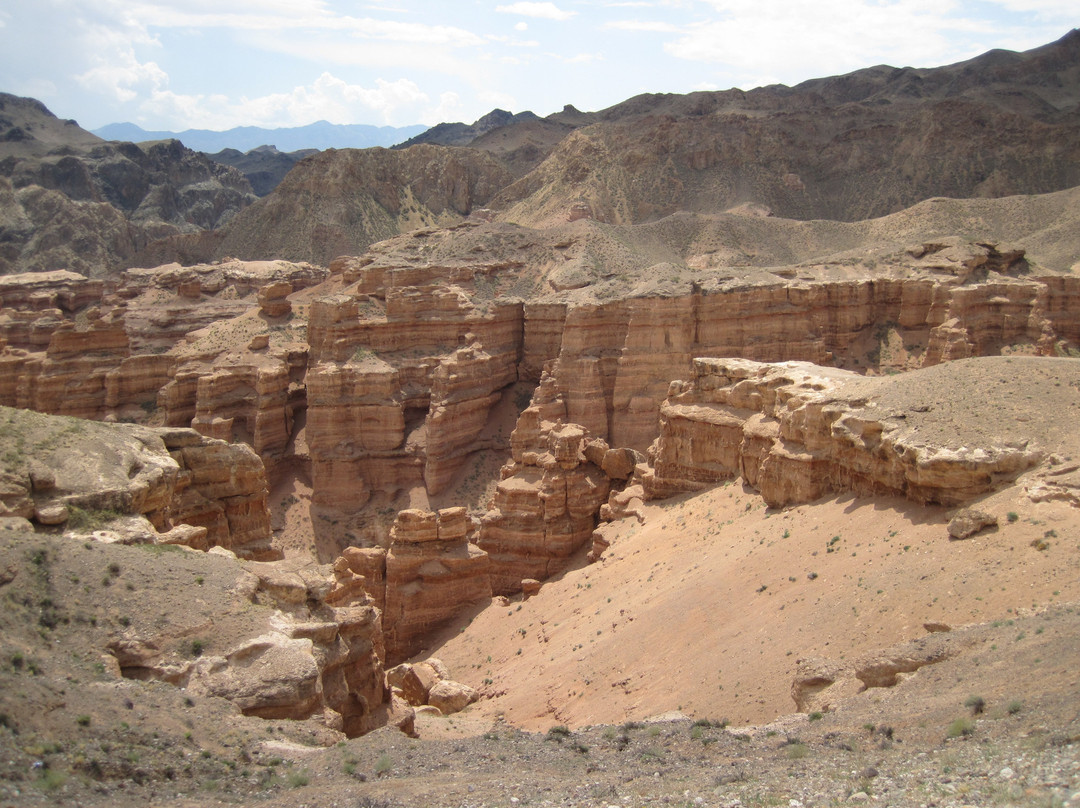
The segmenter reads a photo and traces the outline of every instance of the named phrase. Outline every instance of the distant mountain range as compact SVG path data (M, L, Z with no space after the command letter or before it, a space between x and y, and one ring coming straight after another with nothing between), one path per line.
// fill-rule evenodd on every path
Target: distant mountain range
M191 129L180 132L162 131L147 131L132 123L113 123L92 131L104 140L136 142L176 139L192 150L210 153L233 149L243 152L265 145L271 145L284 152L310 149L388 147L401 143L425 131L427 127L419 124L403 127L361 125L335 125L322 120L305 126L270 129L252 126L237 127L224 131Z

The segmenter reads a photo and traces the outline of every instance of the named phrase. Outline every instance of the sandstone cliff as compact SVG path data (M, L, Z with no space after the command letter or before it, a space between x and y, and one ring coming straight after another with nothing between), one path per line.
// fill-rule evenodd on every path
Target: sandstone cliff
M333 565L337 583L330 600L347 597L360 586L370 595L381 613L387 665L392 665L417 653L432 634L472 604L487 604L492 594L487 554L470 542L476 529L464 507L457 507L434 512L407 509L398 513L391 531L389 548L347 548Z
M2 462L3 487L0 496L3 515L32 519L40 527L63 525L74 532L99 532L104 540L144 543L180 543L204 549L216 545L248 558L272 558L280 556L271 546L265 471L261 459L247 446L205 438L192 429L156 429L131 425L108 425L80 419L41 415L25 410L3 408L0 414L4 424Z
M1004 485L1043 461L1057 466L1077 448L1075 434L1057 435L1048 426L1062 409L1077 408L1075 389L1080 382L1080 362L1074 359L1040 359L1028 357L985 357L957 361L896 376L872 378L804 363L765 364L741 359L696 359L690 382L674 381L661 411L661 433L649 451L650 466L642 474L646 495L657 497L703 488L739 475L773 507L805 503L829 493L853 492L859 495L899 495L920 503L959 505ZM1058 468L1051 476L1071 473L1069 468Z

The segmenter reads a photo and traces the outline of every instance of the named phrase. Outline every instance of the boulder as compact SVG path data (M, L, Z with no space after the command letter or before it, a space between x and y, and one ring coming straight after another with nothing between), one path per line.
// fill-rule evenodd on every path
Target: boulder
M966 539L988 528L996 528L998 524L997 517L984 511L973 508L965 508L956 514L950 521L948 525L948 533L951 540L961 540Z
M480 694L470 686L454 681L444 680L434 684L429 694L428 703L437 708L445 715L459 712L472 703L478 700Z

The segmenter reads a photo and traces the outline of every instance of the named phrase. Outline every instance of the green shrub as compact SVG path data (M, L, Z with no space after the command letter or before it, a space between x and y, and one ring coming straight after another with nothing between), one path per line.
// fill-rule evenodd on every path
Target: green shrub
M963 717L955 720L948 726L947 735L948 738L956 738L970 736L974 731L974 723L970 718Z

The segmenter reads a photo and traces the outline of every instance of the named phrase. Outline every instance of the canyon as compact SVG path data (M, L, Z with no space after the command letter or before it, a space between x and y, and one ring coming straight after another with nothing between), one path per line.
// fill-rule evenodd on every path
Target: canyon
M554 744L597 725L649 720L727 718L742 727L798 726L824 719L847 733L887 700L899 730L923 739L918 700L932 702L937 721L958 686L920 669L961 670L1000 700L1017 677L999 623L1043 620L1064 638L1075 633L1080 380L1080 176L1076 176L1077 31L1048 47L930 70L877 68L788 88L640 97L599 113L492 115L472 127L442 127L405 148L329 151L302 159L273 191L257 201L240 177L174 145L103 144L24 99L2 98L17 153L4 161L0 345L0 586L11 608L3 623L4 710L0 730L43 739L74 709L88 738L64 764L100 783L135 772L110 758L102 725L132 708L149 729L137 745L162 767L147 779L161 785L195 744L235 765L335 748L382 749L394 738L498 735L561 726ZM1044 683L1023 684L1045 722L1069 688L1075 643L1049 649ZM108 179L119 172L149 194L120 200ZM194 206L167 210L153 200L176 195ZM75 238L71 215L89 224L93 240Z

